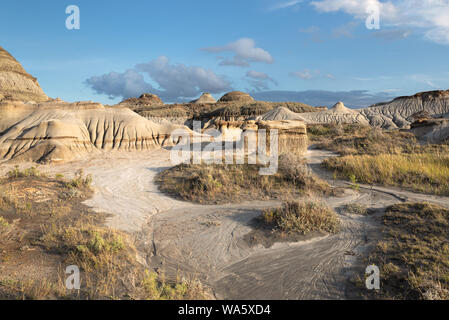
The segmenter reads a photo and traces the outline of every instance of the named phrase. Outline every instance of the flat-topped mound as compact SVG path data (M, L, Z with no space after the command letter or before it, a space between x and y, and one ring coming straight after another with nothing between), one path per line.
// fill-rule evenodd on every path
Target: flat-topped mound
M219 102L252 102L255 100L249 94L239 91L234 91L232 92L226 93L223 97L219 99Z
M19 62L5 50L0 46L0 101L4 99L12 99L24 101L31 101L42 102L48 100L48 98L38 84L37 79L28 74Z

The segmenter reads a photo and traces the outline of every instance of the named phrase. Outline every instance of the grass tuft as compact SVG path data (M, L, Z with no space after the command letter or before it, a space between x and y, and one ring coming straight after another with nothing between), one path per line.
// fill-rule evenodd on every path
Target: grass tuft
M299 233L304 235L316 231L330 233L337 233L340 229L340 221L335 213L327 207L321 204L310 201L308 202L288 202L284 203L282 208L272 209L265 210L262 216L263 221L267 224L273 226L274 230L287 233Z

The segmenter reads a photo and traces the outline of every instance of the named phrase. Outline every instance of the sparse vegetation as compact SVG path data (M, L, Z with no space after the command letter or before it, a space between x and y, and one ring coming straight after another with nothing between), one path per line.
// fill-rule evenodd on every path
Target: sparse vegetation
M307 112L316 112L322 110L305 104L294 102L270 102L256 101L254 102L233 102L210 104L194 104L190 103L186 104L180 104L156 106L147 106L134 109L134 111L145 117L165 117L172 118L179 117L202 120L218 117L225 119L245 118L248 117L261 115L278 107L285 107L296 113Z
M419 152L422 148L419 144L415 136L411 133L397 130L393 131L386 131L379 128L373 128L368 126L356 125L351 125L313 125L308 127L309 139L320 148L330 150L338 153L343 156L346 155L366 155L413 153Z
M333 189L325 182L314 176L308 168L303 159L290 155L285 154L280 156L278 172L270 176L263 176L259 174L260 165L249 165L203 164L199 165L189 164L182 164L161 173L158 177L161 190L185 200L201 203L219 203L252 199L287 198L292 195L305 194L319 194L334 195L338 190Z
M307 234L314 231L329 233L337 233L340 229L340 222L336 214L329 208L319 203L311 201L305 202L294 202L285 202L282 208L272 209L265 210L262 216L263 221L267 224L273 227L273 230L286 233L294 233Z
M60 177L52 179L39 174L34 170L21 171L16 167L7 178L1 181L0 192L0 259L2 271L0 275L0 299L174 299L207 298L206 291L199 282L183 280L168 281L160 275L153 274L137 261L137 253L132 239L128 234L104 227L105 215L94 212L81 203L91 195L90 185L93 179L79 170L70 182ZM76 265L81 269L81 290L68 290L65 286L65 266ZM157 289L163 289L158 295L148 291L153 280ZM76 197L66 197L69 191L76 191Z
M357 215L367 215L368 213L368 209L365 205L357 203L351 203L343 206L342 209L347 213Z
M142 284L145 294L146 299L151 300L206 300L208 297L200 281L189 281L185 279L177 279L176 282L167 282L163 275L159 275L155 272L150 272L147 270L143 279Z
M377 184L409 188L416 191L441 195L449 195L449 153L417 153L415 154L391 154L369 155L348 156L332 158L327 159L324 164L328 169L338 173L341 176L347 178L353 177L357 182L371 184Z
M378 298L401 299L427 299L431 300L438 299L449 300L449 210L426 203L405 203L394 205L388 208L383 218L384 230L382 239L369 257L369 262L380 267L381 271L381 290L374 296ZM373 293L364 292L369 296Z

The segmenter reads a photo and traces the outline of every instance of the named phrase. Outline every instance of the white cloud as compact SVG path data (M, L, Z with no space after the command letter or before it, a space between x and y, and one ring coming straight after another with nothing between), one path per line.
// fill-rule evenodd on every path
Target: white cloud
M251 70L246 73L246 77L250 79L249 82L253 88L257 91L268 90L269 88L269 84L270 82L276 85L277 85L277 81L271 78L268 74Z
M310 79L312 78L312 74L307 70L300 72L294 72L290 73L291 76L295 76L300 78L303 79Z
M271 9L268 9L272 11L276 10L285 9L293 7L302 2L304 1L302 0L291 0L293 1L289 1L276 4L269 8Z
M201 50L211 53L215 53L230 52L234 53L233 59L227 59L223 57L219 57L221 61L220 65L225 66L236 66L245 67L249 66L253 62L261 62L270 64L274 62L274 60L270 53L265 50L261 48L256 47L255 41L250 38L241 38L241 39L223 46L204 48Z
M260 79L264 80L269 79L271 78L265 73L251 70L247 72L246 75L248 77L256 79Z
M342 11L353 16L357 19L364 19L368 16L367 9L374 6L380 10L381 27L398 28L406 29L411 28L423 34L425 38L438 43L445 44L449 44L449 0L401 0L391 1L369 0L322 0L318 1L312 1L311 4L318 10L322 12L329 12Z
M288 75L295 77L302 78L300 79L308 80L316 77L320 75L320 71L318 70L314 70L304 69L306 70L296 72L292 72Z
M194 66L186 66L182 64L170 64L169 60L166 56L162 56L148 63L138 64L135 68L122 73L113 72L99 76L95 76L86 80L86 84L99 94L105 94L112 98L120 97L125 98L140 96L142 93L149 92L157 94L164 100L172 102L197 97L201 92L220 93L231 89L231 85L229 81L222 76L217 75L213 71ZM151 84L145 81L144 76L145 72L159 87L155 89Z

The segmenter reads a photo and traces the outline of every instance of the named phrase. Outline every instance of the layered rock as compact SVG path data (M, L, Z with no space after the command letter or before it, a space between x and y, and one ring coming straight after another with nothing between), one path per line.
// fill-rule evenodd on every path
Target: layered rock
M371 125L387 128L407 128L412 122L407 119L415 113L425 111L433 117L443 117L444 115L449 113L449 90L445 91L434 91L418 93L412 96L404 97L399 97L390 102L378 104L361 110L361 112L369 121Z
M300 115L307 123L312 124L330 123L331 124L351 124L370 125L369 120L365 116L361 114L359 110L354 110L346 107L342 102L338 102L338 103L328 110L323 111L319 112L309 113L301 113Z
M238 91L235 91L227 93L224 96L219 99L219 102L253 102L254 100L249 94L242 92Z
M190 103L195 104L213 104L217 102L213 96L209 93L203 93L199 98L190 102Z
M284 107L278 107L268 112L263 115L256 118L258 120L266 121L283 120L300 120L305 121L305 120L301 115L290 110Z
M413 132L421 142L430 143L443 143L441 142L449 143L449 119L445 118L441 118L439 119L422 119L418 120L411 125L411 132Z
M0 158L19 161L55 162L60 161L69 161L93 152L113 150L131 151L136 150L146 150L167 145L172 145L179 142L171 140L171 131L181 127L168 124L156 124L142 117L126 108L114 108L91 102L68 103L58 100L54 100L50 102L38 104L27 104L20 102L0 102L0 116L3 131L0 136Z
M150 107L161 106L165 104L163 102L157 95L149 93L144 93L138 98L130 98L125 100L118 104L118 106L125 107L132 109L135 109L145 107Z
M8 99L9 100L31 101L40 102L46 101L49 99L38 84L37 79L28 74L17 60L1 47L0 48L0 100Z

